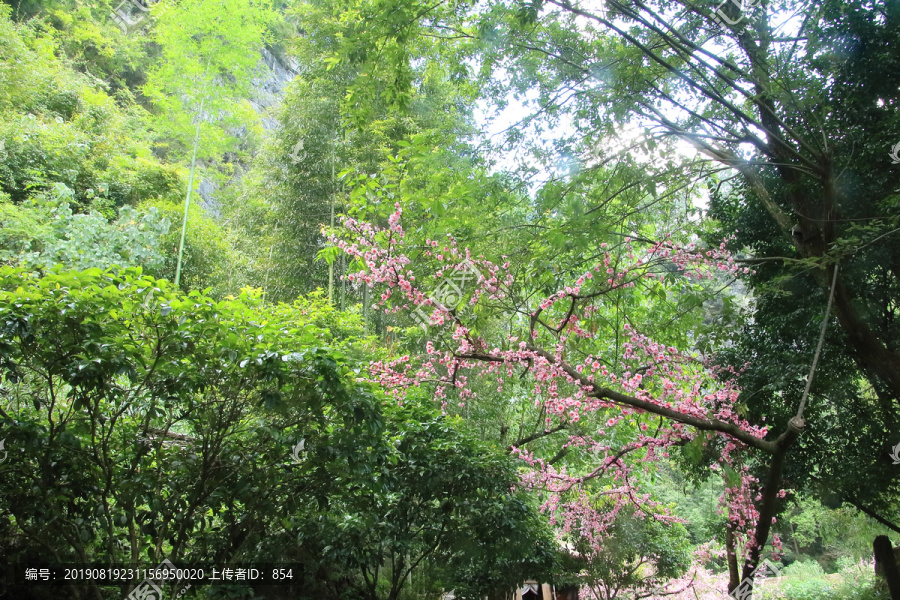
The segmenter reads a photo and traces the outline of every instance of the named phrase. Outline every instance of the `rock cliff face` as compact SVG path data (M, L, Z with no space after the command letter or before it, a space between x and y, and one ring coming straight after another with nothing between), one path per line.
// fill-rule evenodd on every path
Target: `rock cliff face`
M279 58L268 49L263 47L260 68L261 75L252 81L253 90L250 102L254 109L262 116L263 126L267 131L274 129L278 126L277 122L267 114L268 110L280 102L285 88L292 79L300 73L300 68L296 61L286 58Z
M300 65L291 59L278 56L267 48L262 48L259 66L259 75L252 80L249 103L260 116L264 130L268 132L279 127L278 121L273 117L272 109L278 105L289 82L301 72ZM219 214L219 204L215 197L218 186L211 180L203 179L198 186L199 203L212 217L217 218ZM231 183L238 183L243 173L239 167ZM247 134L245 129L233 133L240 139Z

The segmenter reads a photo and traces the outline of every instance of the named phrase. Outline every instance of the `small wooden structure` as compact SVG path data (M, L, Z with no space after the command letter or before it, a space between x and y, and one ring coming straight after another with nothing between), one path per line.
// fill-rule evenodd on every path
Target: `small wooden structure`
M555 600L552 587L548 584L539 584L535 581L526 581L524 585L518 589L518 592L516 600Z

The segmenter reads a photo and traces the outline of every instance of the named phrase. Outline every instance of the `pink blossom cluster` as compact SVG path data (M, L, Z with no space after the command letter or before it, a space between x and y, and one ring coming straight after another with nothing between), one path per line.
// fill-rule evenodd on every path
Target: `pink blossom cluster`
M530 467L522 476L522 486L544 493L543 509L563 535L578 535L598 548L617 513L628 503L653 518L674 520L670 514L639 490L637 470L648 470L659 456L667 456L672 447L689 443L699 428L714 432L703 444L716 443L717 463L712 468L738 474L740 484L728 486L720 507L743 542L750 545L750 531L758 515L753 502L760 486L740 459L746 444L733 433L763 439L768 429L751 425L734 408L740 392L732 381L722 382L702 358L656 342L629 324L613 334L624 338L624 350L614 364L600 354L575 355L575 340L597 340L595 315L610 292L649 280L666 280L673 263L684 278L701 279L749 272L736 264L723 242L717 249L700 249L691 244L680 246L667 237L640 251L636 242L626 238L623 251L614 256L604 248L603 258L570 285L537 302L534 309L517 308L515 312L528 318L527 330L490 344L467 328L465 311L436 301L413 271L413 261L400 250L405 235L401 223L402 210L398 202L384 229L348 218L343 221L344 236L332 235L330 241L366 267L346 278L385 290L374 303L389 313L429 307L436 334L418 358L404 356L389 362L373 362L370 369L373 378L400 402L409 387L431 384L444 409L452 397L460 406L477 399L475 380L502 394L508 382L528 376L530 393L546 415L546 427L573 425L588 415L595 415L589 434L570 435L565 446L594 456L594 465L585 472L569 473L519 447L513 450ZM436 265L431 284L477 269L465 307L484 301L509 305L514 281L508 261L500 266L460 248L450 234L443 242L428 239L416 262ZM608 433L627 431L626 441L613 448ZM603 480L604 485L589 487L586 482Z
M560 538L576 537L585 541L596 551L600 552L606 531L611 527L619 513L626 506L640 507L641 512L645 515L663 522L684 522L671 514L668 508L651 499L649 494L639 492L632 477L634 469L623 457L641 447L653 448L666 446L665 440L645 438L615 450L609 446L582 435L570 436L566 446L579 446L596 455L597 466L585 473L569 474L565 467L557 469L546 461L535 458L533 454L520 448L513 448L513 453L533 468L521 475L521 483L525 488L541 492L546 498L540 509L549 515L551 524L557 527ZM608 482L604 489L587 491L583 484L602 477ZM634 461L638 464L651 460L652 453Z

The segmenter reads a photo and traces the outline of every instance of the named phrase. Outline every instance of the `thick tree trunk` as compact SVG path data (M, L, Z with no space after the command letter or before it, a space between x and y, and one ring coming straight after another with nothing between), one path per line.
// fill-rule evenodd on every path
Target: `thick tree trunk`
M771 66L767 55L769 39L765 37L756 42L748 31L740 35L741 46L752 64L758 99L760 122L765 126L769 157L775 165L800 228L800 237L791 236L799 253L807 258L824 258L835 241L834 220L839 204L838 192L836 188L832 157L827 152L809 158L818 165L817 179L821 186L821 194L811 194L804 191L803 179L794 159L791 147L785 140L783 128L776 117L775 104L770 95L772 88L769 76ZM841 327L847 337L855 358L865 372L874 373L891 391L894 398L900 399L900 354L893 352L862 318L852 304L854 299L839 279L835 292L835 308ZM791 235L786 228L785 212L772 202L764 204L767 210L786 235ZM828 278L822 269L821 284L828 286ZM747 177L748 184L754 183Z
M891 391L894 398L900 398L900 357L897 353L891 352L859 316L856 310L851 303L853 301L839 279L835 292L835 310L842 328L847 337L848 341L855 352L856 360L864 369L876 374Z
M882 535L875 538L873 545L876 572L883 575L887 583L892 600L900 600L900 573L891 543L887 536Z
M729 574L729 583L727 588L729 593L734 592L740 583L740 575L737 560L734 535L731 525L726 525L726 533L725 542L726 556Z

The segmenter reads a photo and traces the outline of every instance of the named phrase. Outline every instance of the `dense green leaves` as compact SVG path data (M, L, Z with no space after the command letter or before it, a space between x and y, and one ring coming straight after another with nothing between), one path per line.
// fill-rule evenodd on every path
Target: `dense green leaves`
M639 597L654 594L666 582L683 574L690 564L690 553L687 533L680 523L662 523L654 519L623 511L618 515L604 542L602 552L591 552L589 548L575 544L574 563L583 562L582 581L599 600L611 600L626 594L634 594ZM578 561L579 550L589 559Z
M45 269L57 264L74 269L98 268L105 269L115 265L157 267L162 263L161 238L168 230L170 222L153 207L141 213L127 205L120 208L118 219L111 223L102 215L94 211L89 214L73 214L69 204L74 198L74 193L62 183L56 183L51 191L19 206L6 202L0 204L0 221L2 228L0 235L0 258L3 262Z
M342 575L330 590L324 583L319 592L343 597L341 590L357 590L367 598L396 598L411 569L427 559L440 565L447 584L468 583L483 592L490 585L514 585L520 568L538 570L553 556L546 535L527 501L510 491L516 474L506 454L478 444L433 409L384 405L372 389L359 383L349 333L360 331L359 323L344 320L318 299L266 308L256 292L218 302L196 292L184 296L166 282L142 276L139 270L32 273L7 267L0 270L0 422L10 460L5 466L0 508L8 535L4 554L16 560L34 560L47 553L62 562L155 563L166 557L174 562L297 561L305 564L311 581L336 566ZM389 560L392 566L389 591L378 589L375 574Z
M180 2L162 14L158 25L153 30L155 43L159 44L161 56L149 73L142 91L151 100L157 114L153 126L159 137L157 142L172 159L183 159L191 154L196 122L200 121L197 157L201 160L219 159L225 151L233 148L234 141L233 133L236 128L258 128L257 116L247 102L250 80L260 62L260 51L266 40L266 21L274 16L264 5L254 5L244 0L229 0L213 4L199 1Z
M143 110L128 101L127 96L113 97L104 84L76 70L56 53L61 51L51 34L40 29L39 24L17 25L10 22L8 5L0 5L0 57L5 67L0 72L0 85L5 90L0 100L0 189L17 205L39 191L47 191L55 183L63 184L74 192L73 209L78 212L93 208L114 219L116 207L171 193L179 184L177 170L162 165L150 153L147 132L142 129Z

